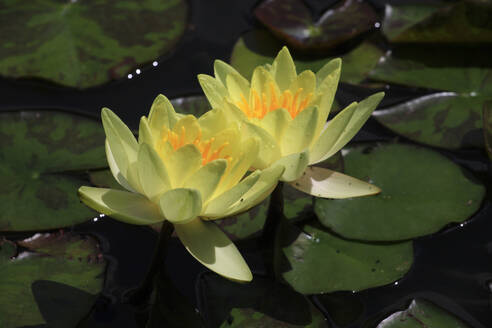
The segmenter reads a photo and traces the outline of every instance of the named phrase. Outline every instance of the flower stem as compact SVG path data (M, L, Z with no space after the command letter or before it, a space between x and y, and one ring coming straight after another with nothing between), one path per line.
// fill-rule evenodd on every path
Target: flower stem
M167 243L174 230L174 226L170 222L166 220L162 224L157 243L151 262L150 266L145 278L140 286L127 292L124 296L125 303L136 305L142 305L148 303L151 294L154 288L154 283L157 276L161 271L164 263L167 250Z
M260 240L260 245L264 252L265 263L267 274L274 276L275 271L273 257L275 253L275 246L276 234L280 224L285 218L283 210L284 210L283 186L283 182L279 182L271 195L266 219Z

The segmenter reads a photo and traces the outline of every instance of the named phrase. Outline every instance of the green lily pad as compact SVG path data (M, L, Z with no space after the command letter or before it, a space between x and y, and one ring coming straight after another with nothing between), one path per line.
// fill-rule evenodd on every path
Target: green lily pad
M256 29L244 34L236 43L232 52L230 61L232 66L236 68L243 76L250 80L255 67L266 64L270 64L284 44L265 30ZM341 56L342 60L342 64L341 81L356 84L365 79L368 74L376 65L383 52L377 47L369 42L364 42L349 52ZM298 56L294 53L293 55L298 73L304 70L318 71L326 62L335 57L317 58L310 59L303 56Z
M377 80L414 87L426 88L457 93L464 96L490 96L492 92L492 68L489 55L490 49L485 47L430 46L400 46L386 53L370 73L370 77Z
M492 7L489 5L466 1L461 1L448 4L422 3L418 4L396 5L387 4L385 10L385 16L382 26L382 30L385 35L391 42L417 43L477 43L482 42L486 43L492 41L492 24L490 24L490 15L492 15Z
M172 99L171 102L176 111L180 113L187 114L191 114L197 117L202 115L211 109L210 105L206 97L202 95L195 95L193 96L189 96L177 98Z
M5 328L38 325L46 323L51 327L75 327L81 319L89 313L94 303L96 296L102 289L106 263L101 254L95 239L66 233L57 234L38 234L18 244L28 249L20 251L14 243L4 240L0 242L0 269L2 282L0 286L0 326Z
M377 121L396 133L418 142L433 146L451 149L456 149L466 147L483 147L482 126L481 111L484 99L480 97L461 96L451 92L440 92L417 98L373 113Z
M166 53L173 48L185 31L188 13L187 2L180 0L166 1L162 0L128 1L67 1L47 0L27 3L21 1L1 0L0 5L0 36L2 40L0 47L0 74L9 77L34 77L47 79L63 85L81 88L92 87L126 75L129 71Z
M82 204L77 195L77 189L87 182L79 175L72 172L107 166L104 148L105 135L101 124L94 120L84 116L46 110L41 111L27 110L25 111L5 112L0 114L0 230L15 231L55 229L82 222L90 218L94 212Z
M211 273L207 273L200 276L198 285L198 289L201 311L210 327L233 328L261 327L284 328L304 327L308 328L329 327L323 315L302 295L281 284L274 282L267 278L255 276L252 282L247 284L238 284Z
M247 212L234 216L220 220L215 221L232 240L238 240L250 238L257 236L262 230L267 217L269 202L270 197ZM313 205L314 197L306 194L292 187L288 184L284 184L283 190L284 200L284 213L285 217L293 222L298 222L312 218L315 215ZM340 153L339 153L316 165L338 171L343 171L343 159Z
M111 172L109 169L104 169L100 170L94 170L89 172L89 179L91 183L92 184L97 187L104 188L109 188L119 190L126 190L116 181Z
M485 193L484 186L474 181L466 171L445 157L431 150L408 145L396 144L361 145L347 149L344 155L345 174L373 183L383 190L380 194L373 196L341 200L315 199L315 211L321 223L344 237L358 240L387 241L404 240L437 232L449 223L465 221L478 210Z
M391 315L380 323L376 328L416 328L429 327L436 328L440 327L469 328L470 326L453 315L432 303L424 299L414 299L406 310L397 312Z
M303 294L315 294L339 291L358 291L391 283L403 277L410 268L413 261L413 247L412 242L389 243L367 243L342 239L333 234L310 225L305 225L302 230L288 222L284 221L278 231L276 257L276 272L295 290Z
M486 149L490 159L492 160L492 101L488 101L484 104L483 111L483 116L484 128L483 127Z
M326 11L317 21L313 21L310 11L303 1L299 0L270 0L262 2L255 10L255 16L274 34L295 48L305 50L324 50L335 46L351 39L373 28L378 19L377 15L373 8L366 2L354 0L346 0L337 6Z

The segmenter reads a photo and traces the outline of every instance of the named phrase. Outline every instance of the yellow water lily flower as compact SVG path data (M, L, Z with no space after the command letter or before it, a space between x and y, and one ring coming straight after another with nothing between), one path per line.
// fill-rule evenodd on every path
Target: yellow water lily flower
M219 274L238 281L249 281L253 278L250 269L235 246L216 224L207 220L228 216L249 209L267 197L275 187L284 168L271 168L261 171L257 170L245 176L258 154L259 144L255 138L241 138L238 124L231 124L219 130L212 110L198 119L191 115L177 114L167 98L161 95L154 101L148 118L141 117L138 142L126 125L108 108L102 109L102 119L106 136L106 155L113 176L127 191L82 186L79 190L80 199L91 208L124 222L140 225L147 225L167 220L174 224L176 233L187 249L198 261Z
M260 139L260 154L251 167L258 169L281 165L286 168L280 180L290 182L295 188L319 197L342 198L374 194L381 190L372 185L337 172L313 166L307 170L308 166L324 161L345 146L362 126L382 99L385 93L377 93L358 103L354 102L326 123L334 98L339 80L341 68L341 59L334 59L325 64L316 74L309 70L297 74L295 65L288 49L284 46L271 65L259 66L254 70L251 81L247 81L233 67L217 59L214 65L214 77L202 74L197 76L202 88L212 107L218 111L222 111L228 122L240 122L242 135L249 137L253 136Z

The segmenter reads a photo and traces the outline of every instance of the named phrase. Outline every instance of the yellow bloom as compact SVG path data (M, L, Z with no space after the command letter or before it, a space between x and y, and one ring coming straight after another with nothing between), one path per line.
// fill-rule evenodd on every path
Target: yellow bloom
M326 123L339 81L341 66L341 59L331 60L316 74L309 70L303 71L298 75L293 61L288 50L285 46L279 53L271 65L259 66L254 70L251 82L248 81L229 65L219 60L215 61L214 70L215 78L207 75L198 75L199 81L205 94L214 110L221 111L229 122L240 122L242 135L248 137L256 137L260 139L260 154L251 167L259 169L281 165L286 168L280 180L289 182L295 187L303 191L319 197L342 198L374 194L380 191L377 187L334 171L315 167L306 170L308 166L321 162L336 153L357 133L384 96L384 93L377 93L359 103L353 102L330 121Z
M284 169L275 167L261 171L255 171L245 177L246 173L256 159L259 149L258 141L254 138L240 138L238 124L220 125L216 111L210 111L198 119L191 115L177 114L168 99L161 95L154 101L148 118L141 117L138 142L129 129L112 111L106 108L102 109L102 119L106 135L106 153L111 172L115 178L127 191L88 187L84 186L79 189L80 198L84 203L98 211L124 222L140 225L153 224L167 219L174 224L177 235L191 254L200 262L215 272L234 280L250 281L252 277L250 270L237 249L229 239L214 223L206 220L224 217L247 210L261 201L273 190Z

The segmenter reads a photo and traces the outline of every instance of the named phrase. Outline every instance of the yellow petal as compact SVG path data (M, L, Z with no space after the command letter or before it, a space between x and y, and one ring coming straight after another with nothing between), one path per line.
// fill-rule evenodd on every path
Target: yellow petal
M154 144L154 137L152 134L147 118L143 116L140 121L139 128L139 138L138 140L139 144L146 143L152 146L153 148ZM155 137L159 137L158 135Z
M183 186L186 188L195 189L199 191L201 195L202 202L205 204L210 197L214 192L219 184L224 173L227 167L227 160L223 159L219 159L208 163L199 169L192 175L186 181Z
M228 75L232 75L233 76L237 79L240 84L249 86L249 82L234 68L228 64L220 60L215 60L214 65L214 74L217 79L220 80L223 85L226 86L227 84L226 80Z
M136 192L131 186L130 184L123 174L123 173L117 164L108 142L106 138L105 145L105 147L106 155L109 167L112 174L116 181L123 187L128 190L132 192Z
M313 143L318 122L319 116L319 112L317 107L309 107L297 115L290 123L288 128L281 141L281 151L283 156L300 152L306 149Z
M140 184L145 195L150 199L154 201L164 192L171 188L171 183L167 171L161 159L154 149L147 144L141 144L138 155L138 172Z
M225 101L226 97L228 96L228 92L224 85L218 80L210 76L203 74L199 74L198 77L199 82L205 95L213 108L217 107L221 107Z
M176 225L188 223L196 218L200 215L202 208L202 202L200 192L194 189L178 188L169 190L162 195L159 200L159 205L162 213L166 219Z
M296 68L292 58L289 51L287 47L283 47L278 54L274 60L272 64L271 71L277 84L282 92L287 89L296 78Z
M228 216L243 212L247 210L256 205L265 199L273 190L277 184L285 168L281 165L273 166L261 171L260 178L256 182L240 199L230 206L228 211L223 216Z
M157 205L151 202L145 197L139 194L117 190L101 188L96 188L83 186L79 188L79 197L86 205L101 213L105 214L125 223L140 225L148 225L165 220L161 214Z
M119 169L124 178L128 181L130 186L136 191L140 191L140 188L137 174L135 170L136 166L135 165L137 158L138 144L132 133L126 125L119 119L117 115L107 108L103 108L101 114L103 125L105 131L108 144L115 163Z
M236 153L237 159L236 161L232 161L233 165L224 177L218 188L215 193L215 195L221 194L224 191L231 188L238 183L245 174L256 160L259 152L259 143L257 139L251 138L244 141L240 147L241 151Z
M315 95L319 102L318 106L320 111L320 119L319 123L317 127L316 135L319 135L329 115L337 89L340 77L341 69L341 59L337 58L332 60L325 65L316 75L318 80L318 87Z
M272 85L276 87L275 81L272 75L262 66L257 66L253 72L250 91L248 100L250 105L255 103L255 98L259 97L261 98L263 94L265 94L267 103L270 103L271 99L270 98L270 86ZM247 97L247 95L244 96Z
M229 126L226 115L221 108L215 108L204 113L198 120L198 123L202 130L202 139L207 140L211 138L216 133L225 129Z
M175 111L174 108L168 98L161 94L155 98L155 99L151 107L148 120L149 121L149 125L153 135L158 138L160 137L160 133L164 128L168 129L172 129L174 125L178 120L178 116Z
M286 109L280 108L281 109L274 110L266 114L259 122L260 127L266 130L270 135L274 137L279 145L289 124L292 120L291 116Z
M267 167L277 160L281 157L280 148L273 136L270 135L267 131L262 128L251 123L248 122L243 124L241 130L246 136L255 137L260 140L260 147L257 159L252 166L257 169L262 169Z
M310 94L314 95L316 88L316 76L311 70L307 70L300 73L292 82L289 88L294 95L299 89L302 89L302 93L299 94L299 99L303 99Z
M201 263L218 274L230 279L241 281L252 281L252 273L240 253L235 246L225 234L212 222L205 222L199 219L196 219L186 224L175 225L176 232L180 240L191 255Z
M250 90L249 83L241 76L231 75L226 76L226 86L229 93L229 96L234 103L241 102L243 98L250 94Z
M310 164L318 163L330 157L348 143L352 138L360 129L370 116L373 111L377 106L384 96L384 91L373 95L358 103L353 103L339 113L330 121L326 125L325 129L312 147L310 154Z
M203 213L203 216L210 218L218 218L222 217L235 202L239 201L242 196L258 181L261 172L258 170L248 176L240 182L233 187L224 191L223 193L218 196L213 198L209 203Z
M169 160L164 161L168 169L168 173L171 179L171 183L174 189L175 188L183 186L183 182L197 170L199 169L202 163L202 157L200 151L193 145L189 144L180 148L174 152Z
M282 181L293 181L299 178L306 169L309 162L309 151L303 151L305 152L291 154L283 157L273 164L272 166L282 166L286 168L282 175L280 179Z
M295 181L291 182L292 186L297 189L308 194L318 197L338 199L371 195L379 193L381 190L376 186L349 176L325 168L317 167L309 167L301 178Z
M187 115L177 121L172 130L179 136L184 135L184 144L193 143L196 138L200 136L201 130L199 123L195 116L191 115Z

